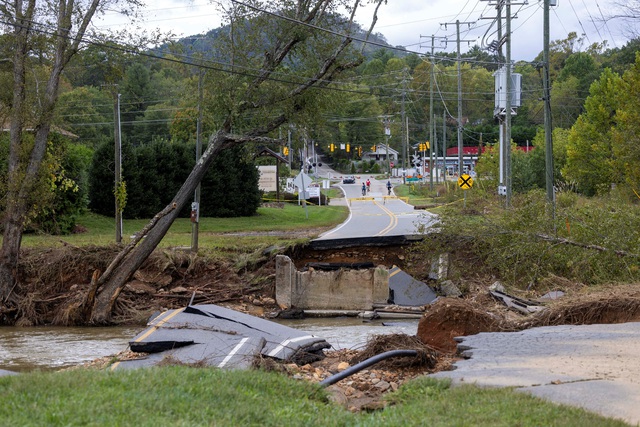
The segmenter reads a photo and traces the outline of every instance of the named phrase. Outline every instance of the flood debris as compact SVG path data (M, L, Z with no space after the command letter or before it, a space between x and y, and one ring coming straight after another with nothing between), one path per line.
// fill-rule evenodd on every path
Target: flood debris
M152 319L145 330L138 334L130 343L131 351L143 354L140 359L122 361L113 365L112 369L133 368L160 365L168 359L175 363L226 368L250 368L257 357L264 356L291 363L304 364L321 360L324 356L323 350L332 347L324 339L274 322L215 305L210 304L189 306L180 309L168 310Z
M495 299L502 301L506 306L519 312L526 315L539 312L545 309L545 307L536 302L513 296L497 290L490 291L490 293Z

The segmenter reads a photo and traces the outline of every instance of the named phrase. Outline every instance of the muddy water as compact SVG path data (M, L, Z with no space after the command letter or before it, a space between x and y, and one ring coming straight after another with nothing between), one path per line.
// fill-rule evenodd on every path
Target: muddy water
M392 319L367 321L360 318L347 317L345 318L311 318L299 320L280 320L278 323L308 332L313 335L324 338L335 349L362 349L366 346L367 342L372 336L377 335L402 333L409 335L415 335L417 331L418 320L396 320Z
M129 340L143 329L139 327L78 328L66 327L38 327L30 328L0 327L0 369L21 372L36 370L56 370L84 363L101 357L113 355L127 349Z
M36 370L56 370L85 363L101 357L114 355L128 348L128 342L144 328L140 327L77 328L65 327L46 327L28 328L0 327L0 369L19 372L26 372ZM365 321L355 318L319 318L321 319L281 320L277 323L301 330L325 339L336 349L350 348L359 349L365 346L368 339L373 335L399 333L415 335L417 330L417 320L405 320Z

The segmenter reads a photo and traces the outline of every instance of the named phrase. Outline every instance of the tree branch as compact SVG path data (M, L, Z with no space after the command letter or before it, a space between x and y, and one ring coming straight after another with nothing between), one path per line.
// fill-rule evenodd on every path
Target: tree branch
M596 250L602 252L612 252L619 256L639 257L640 255L620 250L613 250L602 246L590 244L585 244L573 241L563 238L556 238L548 235L540 234L536 234L535 236L545 241L548 241L553 243L569 245L583 248L587 249Z

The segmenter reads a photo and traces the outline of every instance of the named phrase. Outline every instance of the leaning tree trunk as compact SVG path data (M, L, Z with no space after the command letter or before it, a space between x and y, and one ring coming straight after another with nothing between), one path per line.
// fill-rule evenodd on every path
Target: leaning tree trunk
M218 132L211 137L207 148L170 204L151 221L118 255L99 279L93 281L84 303L84 310L91 306L89 322L93 324L108 324L114 304L125 284L155 249L192 195L216 156L222 150L246 142L270 143L275 141L271 138L264 137L287 121L286 113L281 113L264 125L250 131L242 136L228 134L231 129L234 115L230 114ZM361 60L340 64L336 64L338 58L351 43L352 39L347 37L321 61L313 77L308 79L293 87L285 97L272 99L268 97L263 100L257 89L270 78L272 74L294 49L294 47L306 39L295 31L288 40L280 40L274 52L266 52L261 70L246 90L244 101L237 104L233 114L238 115L250 109L256 110L289 100L293 100L289 113L300 111L303 107L305 100L300 96L314 86L325 87L342 71L359 65ZM304 13L306 6L299 0L300 21L309 23L321 15L333 0L320 0ZM350 22L352 22L360 0L355 0Z
M10 139L10 148L7 174L8 178L5 211L1 221L4 228L2 246L0 250L0 312L12 296L17 282L17 272L23 228L33 204L34 190L38 185L42 162L46 151L54 111L57 101L60 78L65 67L76 52L91 21L102 0L92 0L82 7L71 6L62 2L53 2L39 9L36 1L31 0L27 2L15 2L14 9L0 8L0 15L9 28L13 28L11 41L14 54L13 59L13 98L11 108ZM38 96L38 109L26 104L26 97L28 86L25 76L33 42L33 27L38 25L36 21L38 13L51 13L55 20L55 36L52 40L54 49L50 54L49 75L43 96ZM29 111L33 109L39 113L31 124L35 129L35 138L30 152L26 153L24 147L23 134ZM73 37L68 37L74 26L78 27Z
M88 300L87 304L92 304L92 308L89 322L93 324L108 324L115 301L126 283L147 258L151 255L183 208L191 199L196 188L211 165L217 154L222 150L232 146L235 142L225 133L220 131L211 137L208 147L194 167L186 180L170 204L154 217L151 221L136 237L115 259L99 279L95 285L98 291L94 301Z
M17 271L22 234L21 215L15 211L5 213L7 217L4 222L4 229L2 246L0 250L0 303L0 307L7 305L13 300L12 295L16 283Z

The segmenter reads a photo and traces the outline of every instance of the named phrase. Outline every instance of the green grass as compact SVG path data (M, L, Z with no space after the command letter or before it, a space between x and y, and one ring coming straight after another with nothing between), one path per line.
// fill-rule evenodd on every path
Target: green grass
M408 198L408 203L415 206L429 206L433 207L441 204L461 202L464 198L464 192L458 188L453 182L441 183L438 185L434 184L433 191L429 182L424 183L413 183L401 184L394 187L394 194L399 197L404 197Z
M257 214L250 217L228 218L200 218L199 229L199 247L204 248L255 246L273 243L283 238L250 235L251 232L284 231L305 229L330 228L344 221L348 215L348 208L339 206L321 206L309 205L306 209L296 204L285 204L283 208L259 208ZM23 238L23 247L53 247L62 245L63 241L76 246L95 245L107 245L115 242L115 222L113 218L92 214L87 214L78 218L77 224L84 228L86 232L62 236L26 234ZM174 223L162 241L159 247L191 246L192 224L188 218L179 218ZM124 220L123 225L123 242L127 243L132 235L141 230L150 220ZM243 233L242 237L228 233ZM284 238L290 241L296 239Z
M391 406L375 412L354 414L330 401L325 390L315 384L291 379L281 374L258 371L225 371L212 368L164 367L110 372L106 371L82 370L42 373L38 372L0 378L0 415L3 425L18 426L234 426L497 426L625 426L621 423L574 408L547 403L539 399L507 389L478 388L473 386L450 387L448 382L424 377L406 384L390 396Z

